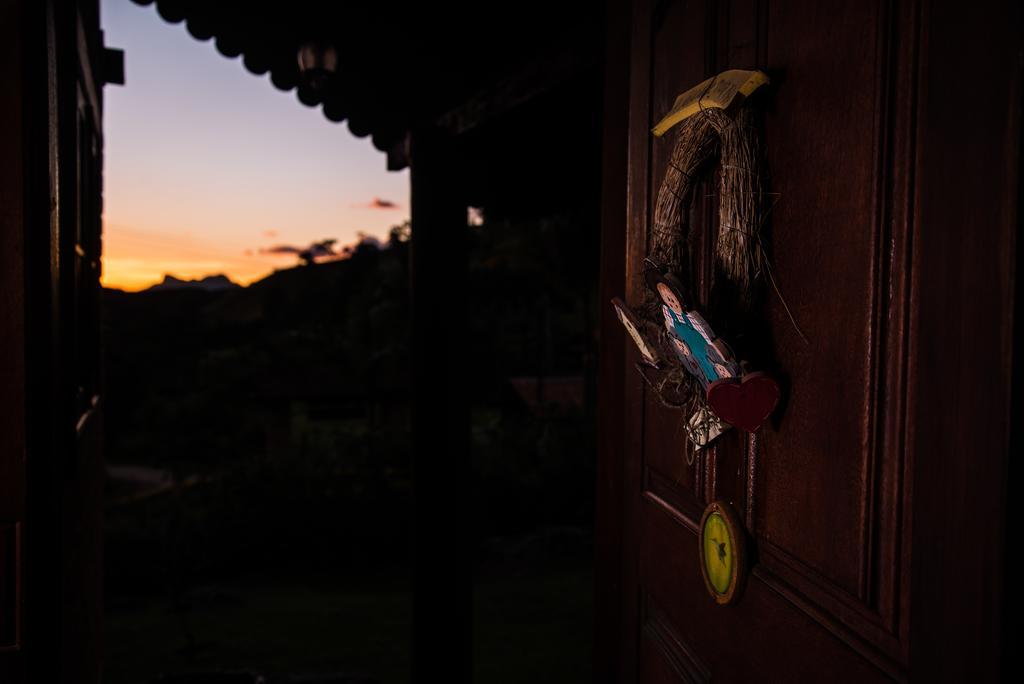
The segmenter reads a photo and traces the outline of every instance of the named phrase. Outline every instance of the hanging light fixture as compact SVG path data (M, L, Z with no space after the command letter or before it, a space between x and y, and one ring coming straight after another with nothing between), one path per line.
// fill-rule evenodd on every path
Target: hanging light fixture
M331 77L337 70L338 59L337 52L332 44L322 41L314 40L303 43L299 48L297 57L301 83L319 96L324 92Z

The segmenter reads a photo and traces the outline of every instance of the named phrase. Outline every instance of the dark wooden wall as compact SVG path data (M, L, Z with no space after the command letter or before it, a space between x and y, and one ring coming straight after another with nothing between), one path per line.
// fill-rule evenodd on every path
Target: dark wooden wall
M0 104L0 291L2 298L0 309L0 414L0 681L20 681L24 668L24 659L21 653L23 580L21 573L24 551L22 530L25 516L25 423L24 314L25 308L24 263L25 182L23 164L26 123L23 116L22 101L23 47L21 29L25 20L23 3L0 3Z
M0 108L0 282L4 305L0 311L0 362L5 380L0 395L0 612L0 682L98 682L100 678L100 511L102 479L98 353L97 299L99 260L102 83L96 68L101 42L97 2L66 0L13 0L0 6L2 90Z
M1014 483L1007 477L1012 436L1020 429L1019 416L1011 416L1014 372L1022 364L1021 337L1014 338L1014 296L1020 282L1022 107L1024 103L1024 11L1018 2L987 2L958 7L949 3L927 3L921 14L921 68L917 84L917 157L911 169L914 254L910 268L915 274L910 356L917 381L908 410L915 429L906 446L913 465L913 547L910 651L911 673L919 681L991 681L1010 672L999 673L1000 648L1013 647L1001 630L1004 610L1012 618L1016 607L1006 602L1007 588L1016 585L1016 577L1003 573L1007 555L1013 555L1011 507ZM967 103L957 95L964 83L974 94Z

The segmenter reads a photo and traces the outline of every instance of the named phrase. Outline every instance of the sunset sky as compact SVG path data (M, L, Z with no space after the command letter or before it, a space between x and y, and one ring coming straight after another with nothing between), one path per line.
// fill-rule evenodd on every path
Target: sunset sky
M212 41L200 42L187 33L183 24L169 25L157 15L154 4L144 8L125 0L102 0L102 21L107 45L125 50L126 86L106 86L104 122L105 144L103 285L134 290L159 282L166 273L189 279L222 272L239 283L250 283L275 269L296 263L295 255L260 253L282 245L304 246L332 237L341 245L355 242L358 231L383 238L390 227L408 218L408 173L388 173L385 158L368 140L352 137L345 124L330 123L319 110L301 105L294 92L283 93L272 86L267 75L257 77L245 70L240 58L228 59L217 53Z

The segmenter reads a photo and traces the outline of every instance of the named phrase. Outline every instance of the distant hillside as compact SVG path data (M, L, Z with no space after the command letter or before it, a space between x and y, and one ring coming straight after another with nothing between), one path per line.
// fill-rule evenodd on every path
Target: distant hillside
M166 273L163 281L143 291L159 291L193 289L198 289L213 292L240 288L241 286L229 279L226 275L220 274L208 276L198 280L185 280Z
M106 360L108 461L174 469L178 463L208 467L266 452L264 438L268 401L298 400L302 397L347 401L354 396L369 403L383 396L403 395L407 381L407 328L403 323L408 317L407 246L399 242L383 250L373 247L355 250L349 259L279 270L257 282L241 288L222 276L188 282L170 276L160 285L137 293L105 288L102 303Z
M410 243L396 238L383 246L359 245L341 260L279 270L246 288L160 287L137 293L105 290L102 296L105 384L105 454L107 463L210 478L207 485L193 488L179 520L153 522L196 547L195 558L237 558L237 544L259 549L267 535L290 539L300 531L324 549L342 550L385 540L379 554L401 549L409 517ZM593 223L563 217L540 223L505 221L468 232L468 285L427 307L454 307L462 313L453 330L436 329L458 345L464 390L473 408L474 527L482 534L512 534L542 524L578 524L591 516L597 261L584 237ZM196 532L179 533L175 525L192 520Z

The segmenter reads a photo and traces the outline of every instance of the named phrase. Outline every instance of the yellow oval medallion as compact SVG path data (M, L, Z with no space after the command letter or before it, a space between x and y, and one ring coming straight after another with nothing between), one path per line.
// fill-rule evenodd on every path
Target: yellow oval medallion
M715 591L720 594L725 594L730 586L734 556L734 552L731 539L725 522L717 512L708 517L704 530L704 564L709 579Z
M719 501L709 505L703 515L700 528L700 552L702 567L702 574L709 592L718 603L724 604L731 603L738 599L745 577L744 531L737 516L727 502Z

